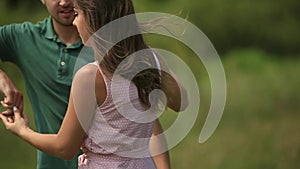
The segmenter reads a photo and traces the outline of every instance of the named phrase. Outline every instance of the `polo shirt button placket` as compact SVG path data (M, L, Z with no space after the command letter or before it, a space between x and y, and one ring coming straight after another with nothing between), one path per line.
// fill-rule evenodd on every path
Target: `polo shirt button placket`
M65 73L67 73L67 64L68 50L65 46L63 49L62 47L62 50L59 63L59 73L61 76L65 76Z
M63 59L60 63L62 67L66 65L66 63ZM68 49L67 48L63 48L63 52L66 53L68 53Z

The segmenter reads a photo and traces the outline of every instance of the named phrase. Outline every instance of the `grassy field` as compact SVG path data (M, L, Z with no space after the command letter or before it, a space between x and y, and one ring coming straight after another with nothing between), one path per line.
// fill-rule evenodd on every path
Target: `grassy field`
M215 169L261 169L265 168L280 169L292 169L300 167L300 135L298 130L300 126L300 116L298 103L300 100L300 92L298 88L300 81L298 77L300 60L282 60L266 54L258 50L236 50L224 57L223 62L227 77L228 92L226 107L221 121L218 128L212 137L205 144L199 144L197 141L207 110L207 105L202 105L196 124L187 137L177 146L171 151L173 169L192 169L196 168ZM210 96L201 91L208 90L200 87L200 92L204 93L204 99ZM204 82L199 81L200 86Z
M273 56L270 56L258 50L234 50L222 59L226 73L228 89L227 101L223 117L216 131L210 139L203 144L198 144L198 138L206 116L209 105L210 97L208 81L204 72L197 78L201 95L201 106L197 120L194 126L187 136L175 147L170 150L171 158L173 169L194 169L198 168L213 169L294 169L300 167L300 132L299 134L300 120L299 107L300 95L299 84L300 60L283 60ZM21 169L30 169L35 168L36 158L36 154L35 149L15 136L7 132L1 123L0 128L1 137L0 140L0 147L1 151L0 156L0 168L12 169L16 168ZM14 80L23 91L24 89L22 79L20 74L17 70L10 68L14 65L0 63L1 69L9 70L8 73L14 77ZM169 112L163 115L161 119L165 129L171 125L177 117L175 113ZM34 126L32 118L32 114L27 97L25 111L31 117L31 125Z
M201 95L201 103L198 117L193 127L186 137L176 146L170 152L173 169L293 169L300 168L300 105L300 80L299 76L300 70L300 57L293 57L295 59L283 59L292 57L274 56L256 49L233 50L221 58L225 69L227 84L227 99L224 114L217 129L210 139L203 144L197 142L209 108L210 96L210 84L206 73L200 61L193 57L190 51L187 52L176 44L170 44L163 36L153 40L157 46L183 56L183 60L189 65L195 74ZM0 124L0 169L34 169L36 165L36 150L31 146L5 130L2 124ZM23 9L21 6L13 10L4 8L4 1L0 1L0 23L5 24L27 20L36 21L48 15L42 10ZM163 11L177 14L181 9L185 15L186 9L184 5L186 1L180 0L159 2L159 7L154 1L136 1L137 11ZM0 68L5 70L21 90L25 92L25 112L30 116L30 124L34 128L33 115L25 90L24 82L19 71L11 64L0 62ZM165 129L172 125L177 117L177 113L167 112L162 115L161 121ZM220 23L216 21L217 27L220 27Z

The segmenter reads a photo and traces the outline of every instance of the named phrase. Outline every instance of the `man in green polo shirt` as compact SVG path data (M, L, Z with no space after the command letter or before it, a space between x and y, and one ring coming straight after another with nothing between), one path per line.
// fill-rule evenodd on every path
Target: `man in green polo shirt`
M72 24L74 17L73 5L71 0L41 0L50 13L49 17L35 24L27 22L19 24L13 24L0 27L0 60L14 63L20 70L25 80L26 88L34 114L36 130L42 133L57 133L59 129L66 111L69 97L70 88L74 71L74 66L77 60L77 57L83 45L76 29ZM3 104L9 107L16 105L21 109L23 105L22 97L21 93L3 71L0 70L0 91L5 97ZM77 168L77 156L72 160L65 160L54 157L38 151L37 166L38 169L66 169ZM169 168L168 152L154 158L158 168L163 169ZM162 131L158 123L155 128L154 134L158 134ZM87 57L87 62L90 60Z
M73 5L70 0L42 0L49 12L51 16L35 24L27 22L19 24L14 24L0 27L0 56L2 61L8 61L16 64L24 77L27 91L34 114L35 122L37 131L44 133L56 133L59 129L67 107L74 66L78 55L83 45L76 29L72 24L74 17ZM70 168L77 168L77 157L69 161L50 156L42 152L38 151L38 161L37 168L43 169Z

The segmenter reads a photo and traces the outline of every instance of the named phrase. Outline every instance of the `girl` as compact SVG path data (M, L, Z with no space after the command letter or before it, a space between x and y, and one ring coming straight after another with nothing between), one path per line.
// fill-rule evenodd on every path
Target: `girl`
M27 119L14 106L14 118L0 114L2 120L7 129L42 151L61 158L70 159L75 156L80 148L85 152L79 157L79 168L104 169L126 168L131 169L152 169L156 168L149 151L149 143L157 113L162 110L160 102L173 110L179 111L185 108L188 102L186 92L175 76L147 45L139 31L139 27L135 17L133 5L131 0L74 0L76 17L73 23L77 28L84 45L93 48L96 62L83 66L75 75L72 85L67 112L58 134L43 134L33 131L28 125ZM118 19L130 16L126 21ZM154 68L159 66L164 72ZM163 91L163 95L156 91ZM113 20L115 24L110 24ZM85 53L83 49L82 56Z

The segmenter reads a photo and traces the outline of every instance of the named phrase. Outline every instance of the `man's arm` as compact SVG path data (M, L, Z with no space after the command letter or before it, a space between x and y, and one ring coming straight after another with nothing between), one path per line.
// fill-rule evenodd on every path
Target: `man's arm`
M11 108L14 106L16 106L20 111L21 113L23 110L23 96L22 92L18 90L10 78L1 70L0 71L0 92L3 96L4 99L2 100L1 101L2 106L8 109L13 109ZM5 113L9 113L9 110ZM11 111L10 113L12 113Z
M23 107L23 94L16 87L12 80L8 77L6 73L0 69L0 94L2 94L1 101L2 106L7 109L9 109L5 112L10 114L14 113L11 110L13 106L16 106L22 113ZM0 61L12 61L15 55L14 52L15 52L14 48L15 44L14 37L19 35L15 33L15 27L11 25L6 25L8 26L0 26Z
M15 134L36 148L50 155L54 156L68 160L73 159L78 152L83 141L86 136L85 130L88 125L92 123L94 111L96 107L96 100L94 100L94 88L95 72L97 71L97 67L93 66L94 70L89 68L93 67L90 65L86 65L77 72L74 77L71 89L67 111L61 126L57 134L44 134L36 132L30 128L28 124L28 120L25 115L22 118L20 111L14 108L14 118L13 118L0 114L0 117L7 130ZM81 90L84 88L88 89L90 90Z
M165 137L155 137L158 135L162 133L163 131L162 127L158 119L155 122L155 124L152 136L150 140L150 151L153 156L154 161L158 169L171 169L170 160L167 143L165 139Z

